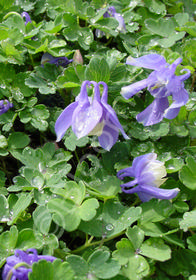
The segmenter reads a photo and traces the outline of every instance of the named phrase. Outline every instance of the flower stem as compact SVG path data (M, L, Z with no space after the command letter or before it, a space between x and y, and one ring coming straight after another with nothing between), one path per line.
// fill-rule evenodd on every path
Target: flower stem
M28 264L24 262L22 262L17 264L16 264L9 272L7 275L6 280L11 280L13 274L13 270L14 270L22 266L27 268L31 268L32 267Z
M90 238L88 242L85 243L85 244L78 248L70 252L73 254L76 254L82 251L91 246L101 245L104 244L104 243L116 238L124 234L125 232L125 230L112 236L104 239L103 237L101 240L90 243L90 242L92 238Z

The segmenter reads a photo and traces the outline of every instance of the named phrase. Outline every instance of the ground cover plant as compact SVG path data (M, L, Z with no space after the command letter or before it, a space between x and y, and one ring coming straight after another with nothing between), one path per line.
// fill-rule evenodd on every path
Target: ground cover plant
M0 0L0 208L0 256L1 280L27 279L62 280L105 279L118 280L155 279L159 280L178 279L196 280L196 272L196 110L195 74L196 60L196 1L186 0L133 0L14 0Z

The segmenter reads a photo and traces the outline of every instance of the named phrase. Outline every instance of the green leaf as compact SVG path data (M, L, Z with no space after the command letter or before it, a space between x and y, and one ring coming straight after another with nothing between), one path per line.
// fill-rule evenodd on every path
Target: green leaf
M81 230L91 235L98 237L102 236L103 234L107 236L108 237L115 235L121 232L131 225L134 222L138 220L141 214L141 208L139 207L133 207L129 208L125 207L120 203L116 201L112 200L107 200L103 207L103 209L99 209L96 216L92 220L88 222L84 222L82 221L79 227Z
M12 6L14 1L15 0L0 0L1 11L4 10L5 10Z
M64 143L67 149L71 151L74 151L78 145L79 148L80 147L84 147L88 144L89 140L88 136L83 137L79 139L77 139L77 137L72 130L67 133L66 133L64 137L65 139Z
M29 144L30 140L29 136L22 132L14 132L9 136L8 141L8 150L17 149L21 149L25 147Z
M127 238L122 238L121 240L116 243L116 248L118 249L114 251L113 254L114 259L119 260L117 261L121 264L119 265L126 265L128 263L130 256L134 255L135 253L135 251L133 245L130 240L126 239Z
M91 29L87 28L81 28L78 32L79 36L78 37L78 42L80 45L84 50L88 50L89 49L91 44L92 44L94 37L92 32Z
M52 219L51 215L47 208L44 206L38 206L33 213L33 217L34 223L37 229L43 234L48 234L50 227Z
M5 196L0 194L0 218L1 222L4 222L4 220L9 220L9 217L8 204L7 200Z
M99 278L106 279L110 279L118 274L120 270L120 266L118 262L115 260L110 258L110 253L107 251L102 250L104 249L98 249L89 257L88 262L90 270L94 274Z
M93 57L90 62L86 69L86 79L88 80L92 80L96 82L103 81L107 83L109 81L110 75L110 70L108 65L105 59L103 58L97 57Z
M31 194L27 194L21 193L18 200L17 201L13 207L12 211L13 213L11 219L8 223L8 225L11 225L15 223L25 209L30 205L32 198Z
M196 210L195 210L188 212L184 213L183 218L184 219L180 221L180 228L184 231L186 232L188 229L189 228L195 228L196 226Z
M153 222L158 222L163 220L171 215L174 211L174 210L173 206L171 202L167 200L161 200L159 201L155 199L151 199L151 200L141 205L142 211L142 213L140 221L141 225L145 225L146 223Z
M187 187L192 190L196 190L196 162L193 157L187 157L186 160L186 165L183 166L179 173L179 177L183 184Z
M144 239L144 231L139 228L140 227L134 226L133 228L129 227L127 230L126 234L129 239L131 242L135 250L141 247L141 245Z
M26 229L21 230L18 236L18 238L16 246L18 248L24 250L31 248L38 248L42 247L43 244L42 243L39 239L37 239L33 230L28 228L24 228Z
M154 238L150 238L144 242L141 247L141 251L140 254L141 254L152 259L160 261L165 261L171 258L171 250L169 246L165 244L164 243L162 239Z
M12 226L10 229L10 231L4 231L0 236L0 268L2 264L10 254L13 254L13 249L15 249L18 237L18 231L16 226Z
M144 1L146 2L144 3L146 7L150 10L150 12L154 13L159 14L165 15L166 11L166 9L165 4L158 0L146 0L148 1Z
M79 214L82 220L87 221L91 220L96 214L96 210L99 206L99 204L96 198L90 198L86 200L85 200L83 204L79 207Z
M54 268L55 273L54 278L53 280L60 280L64 279L65 275L66 276L66 280L73 280L74 274L74 273L71 267L68 262L62 262L62 260L57 259L52 263Z
M45 260L41 260L38 262L33 263L32 270L32 272L28 274L29 280L41 279L50 280L59 280L63 279L66 274L66 280L73 280L74 274L74 273L69 264L70 263L64 262L61 261L63 260L57 259L52 262L48 262Z
M167 173L173 173L178 171L183 167L184 163L184 161L180 158L172 158L165 162L165 165Z
M77 275L83 279L82 277L86 276L88 272L88 265L86 261L80 256L74 255L68 255L66 259L67 261L68 262L75 273L75 275Z
M106 17L108 18L104 18L100 19L93 24L93 27L102 31L106 33L106 34L110 34L112 36L116 37L118 33L117 28L119 25L118 21L113 17Z
M66 230L69 231L73 231L77 229L80 223L80 218L78 214L78 210L77 207L73 201L68 199L61 199L57 198L49 201L47 205L50 212L53 213L52 217L55 223L62 227Z
M160 20L148 19L145 22L146 27L153 33L157 34L163 37L167 37L171 34L172 30L174 32L176 26L177 26L176 22L173 18L169 18L165 19L163 18L158 19Z
M139 280L148 275L150 271L150 268L148 263L145 259L144 257L134 254L136 255L131 256L129 259L128 263L123 267L122 268L122 274L127 277L128 277L129 280Z
M47 262L46 260L41 260L38 262L34 262L32 266L32 271L33 272L29 273L29 280L38 280L36 279L43 280L54 280L54 274L55 276L54 268L51 262Z
M196 252L196 235L192 235L194 236L191 236L187 238L188 248L193 251Z

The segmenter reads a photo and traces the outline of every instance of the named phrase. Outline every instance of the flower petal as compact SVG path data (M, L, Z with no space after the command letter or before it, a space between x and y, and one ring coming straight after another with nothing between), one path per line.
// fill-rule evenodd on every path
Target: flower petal
M126 99L128 99L134 96L136 93L145 88L148 86L148 80L146 79L139 81L128 86L122 87L121 90L120 94Z
M78 106L75 110L73 114L72 123L72 128L74 132L78 138L81 138L87 135L94 129L101 119L103 111L102 107L99 102L94 99L92 104L85 103L83 106Z
M160 67L168 65L167 64L165 58L163 56L156 54L149 54L137 58L129 57L127 59L126 64L132 65L135 66L142 67L154 70L160 70Z
M128 168L121 169L121 170L117 172L117 177L121 180L123 180L125 176L126 177L135 177L135 175L133 167L126 167Z
M164 115L165 118L170 119L174 119L178 114L180 110L180 108L175 108L171 109L173 108L168 108L168 111L167 109Z
M116 128L116 130L120 130L122 134L125 139L129 139L129 138L125 132L122 126L119 121L117 116L114 110L109 104L102 102L102 104L104 108L104 116L105 114L104 118L106 123L112 123L111 127L113 127L113 131L115 126Z
M135 177L139 177L141 173L147 164L151 161L156 159L157 157L158 156L154 153L150 153L136 157L133 161L132 166L132 168L134 176Z
M107 123L104 127L101 136L98 137L99 142L102 148L103 148L108 151L109 151L116 142L118 140L119 130L112 122L107 121Z
M184 69L180 71L182 72L186 71L187 73L183 75L177 77L182 81L183 81L189 78L191 74L190 70L188 69Z
M187 102L189 98L188 92L183 88L181 88L181 90L173 92L172 96L174 100L174 101L165 112L164 115L164 117L168 119L172 119L176 117L178 114L181 106L184 106Z
M136 117L137 121L143 123L144 126L147 126L152 125L158 123L163 119L165 110L169 107L169 103L167 99L167 97L158 99L155 99L143 112L139 113Z
M78 104L78 102L74 102L69 105L69 106L65 108L58 118L55 124L55 130L57 137L57 142L61 140L65 133L67 129L71 126L72 122L72 118L74 110L77 108Z
M158 199L171 199L175 197L176 197L179 192L179 190L178 188L172 189L163 189L151 186L146 185L142 185L141 184L140 189L141 192L151 196Z
M118 31L122 32L126 31L126 27L125 24L124 19L120 13L114 13L114 17L119 23L119 27L118 25L117 30L120 30Z

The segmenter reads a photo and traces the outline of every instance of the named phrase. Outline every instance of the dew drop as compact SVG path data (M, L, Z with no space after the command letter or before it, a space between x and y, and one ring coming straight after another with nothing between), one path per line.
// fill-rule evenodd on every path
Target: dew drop
M114 228L115 227L111 224L107 224L106 227L107 232L108 231L112 231Z

